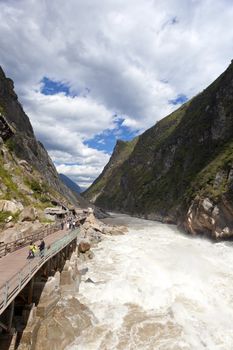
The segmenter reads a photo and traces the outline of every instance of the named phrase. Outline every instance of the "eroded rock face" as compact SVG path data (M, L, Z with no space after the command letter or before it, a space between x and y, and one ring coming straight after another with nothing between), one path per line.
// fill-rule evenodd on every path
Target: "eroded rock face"
M40 298L40 302L44 302L47 298L55 295L56 294L58 295L60 292L60 285L61 275L59 271L57 271L54 276L50 276L44 286L43 291Z
M4 116L2 117L7 125L9 130L11 129L14 131L11 138L12 151L20 161L19 165L30 173L35 169L40 173L46 183L74 205L79 206L80 204L84 207L88 207L88 203L80 196L73 193L60 179L54 165L42 143L36 140L32 126L29 119L18 100L18 98L14 90L14 84L12 80L6 77L4 72L0 66L0 106L3 111ZM0 132L0 136L5 137L5 135Z
M33 207L28 207L24 208L22 212L21 212L19 217L20 221L33 221L37 219L38 217L38 215L36 209Z
M229 206L233 206L233 191L230 187L233 175L233 108L233 61L224 73L202 92L133 140L127 143L118 142L110 159L102 173L84 193L85 197L90 199L97 205L104 209L126 213L138 217L174 223L183 219L187 212L188 208L192 207L187 219L187 224L189 231L202 232L212 232L217 224L217 232L213 235L227 236L231 230L228 224L224 227L224 221L228 221ZM193 199L195 195L205 196L214 200L224 195L224 201L218 203L221 218L214 223L208 210L201 205L205 206L209 203L200 203L200 209ZM228 204L226 204L226 195L228 195ZM193 219L189 218L192 211Z
M18 212L18 211L22 211L24 209L23 205L19 202L12 200L13 201L7 200L0 200L0 211L6 212L8 211L14 214Z
M92 315L89 309L78 301L76 298L70 298L72 299L63 300L59 303L53 313L45 320L43 322L39 330L37 337L37 342L34 350L42 350L49 349L64 350L66 346L72 343L72 341L81 334L82 331L91 325L91 319Z
M30 222L24 221L26 222L20 222L16 224L12 227L12 225L8 225L11 226L7 228L0 233L0 241L3 241L4 243L8 243L25 237L32 234L36 231L43 228L44 227L41 223L37 222Z
M91 246L89 242L85 241L81 241L79 244L78 249L79 252L84 253L90 250Z
M92 212L87 216L85 223L82 225L81 230L85 238L89 240L92 243L97 243L102 239L102 235L118 235L123 234L127 232L127 228L124 226L116 226L104 224L104 223L96 218Z
M213 239L227 239L233 236L233 221L232 223L233 208L227 200L223 197L218 204L213 203L209 198L202 198L196 197L190 207L188 211L187 216L185 222L185 227L188 232L194 235L198 234L205 235Z

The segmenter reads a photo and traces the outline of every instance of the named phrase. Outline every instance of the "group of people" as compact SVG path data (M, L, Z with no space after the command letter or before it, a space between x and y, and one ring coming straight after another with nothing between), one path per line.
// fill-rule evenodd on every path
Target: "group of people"
M44 256L45 244L44 240L42 239L41 239L40 243L37 247L35 243L31 242L30 241L29 250L28 256L27 258L29 259L34 258L37 254L37 252L39 252L39 256L42 258Z
M76 223L75 219L68 219L66 222L62 221L61 224L61 228L63 231L64 227L66 230L71 230L75 229L76 225Z

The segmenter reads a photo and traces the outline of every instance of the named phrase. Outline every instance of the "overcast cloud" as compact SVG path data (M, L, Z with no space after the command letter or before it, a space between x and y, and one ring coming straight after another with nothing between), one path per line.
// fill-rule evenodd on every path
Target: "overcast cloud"
M181 95L192 97L214 80L229 64L233 55L233 2L229 0L105 0L45 0L41 1L31 0L0 0L0 63L8 76L15 80L15 89L33 125L37 138L43 142L59 171L69 176L81 186L88 186L100 172L110 157L105 145L104 137L90 146L89 140L106 132L126 136L126 131L138 133L144 130L179 106L171 103ZM48 95L44 94L43 77L55 82L61 82L69 89L69 93L59 92ZM123 121L119 125L119 117ZM102 144L103 148L96 147Z

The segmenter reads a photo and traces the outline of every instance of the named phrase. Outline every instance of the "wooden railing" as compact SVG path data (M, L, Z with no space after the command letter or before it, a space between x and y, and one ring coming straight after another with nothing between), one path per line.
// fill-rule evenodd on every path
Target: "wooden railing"
M20 270L7 281L4 285L0 286L0 315L14 299L18 293L22 290L43 264L55 255L75 239L76 240L79 229L75 229L75 230L66 235L62 238L55 242L51 244L49 248L45 250L44 255L42 258L38 256L33 259L27 261L24 267Z
M60 224L55 224L48 226L41 230L34 231L34 233L30 235L5 244L4 243L0 244L0 258L6 255L7 254L15 251L30 244L30 242L34 242L39 240L57 231L61 228L61 224L59 223Z

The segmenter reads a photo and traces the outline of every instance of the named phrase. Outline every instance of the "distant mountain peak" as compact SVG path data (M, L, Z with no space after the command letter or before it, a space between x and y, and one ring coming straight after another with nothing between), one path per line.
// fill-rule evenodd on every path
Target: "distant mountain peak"
M61 180L62 180L65 185L73 191L79 194L82 192L82 188L78 185L75 182L65 175L60 173L59 176Z

